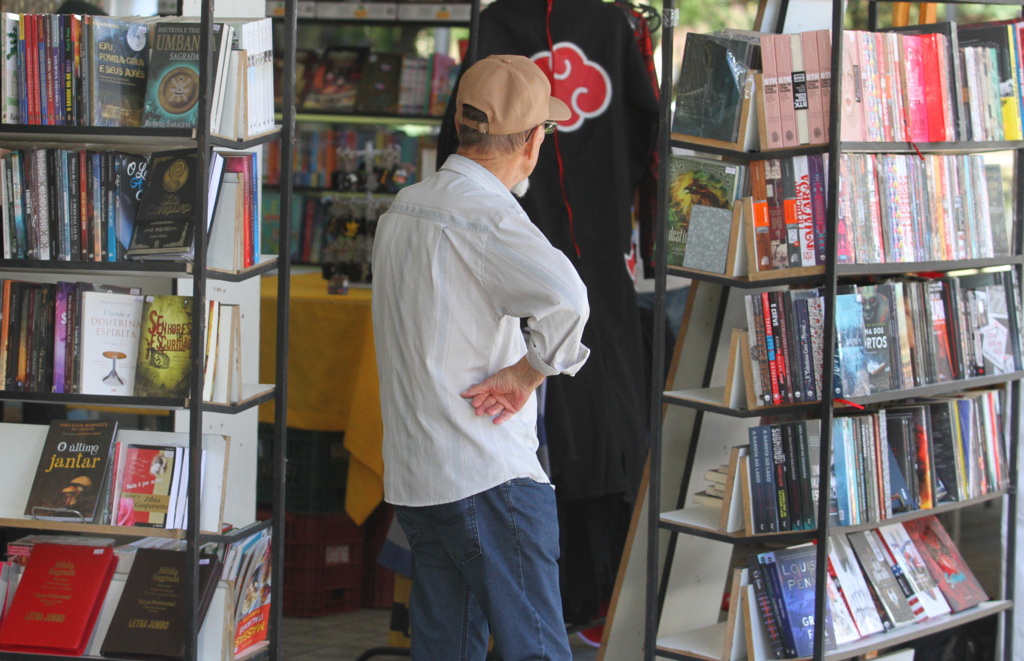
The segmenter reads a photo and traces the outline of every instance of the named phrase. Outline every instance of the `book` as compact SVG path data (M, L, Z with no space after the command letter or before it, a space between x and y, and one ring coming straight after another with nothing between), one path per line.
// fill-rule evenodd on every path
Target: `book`
M988 596L966 563L944 528L936 516L932 515L904 522L904 527L924 561L931 576L936 582L952 611L956 613L988 600Z
M915 622L915 616L896 577L879 540L872 531L858 531L847 535L850 544L872 589L885 610L886 617L892 624L895 629Z
M301 106L303 110L351 111L355 108L359 81L364 63L369 53L368 48L330 47L325 50L316 67L305 98Z
M687 242L689 249L685 251L682 266L686 268L720 274L725 274L727 269L731 235L733 227L733 212L729 209L694 204L691 209Z
M86 649L115 569L116 561L112 548L42 543L33 548L0 628L0 649L16 652L81 656Z
M117 429L117 420L52 420L50 424L25 509L25 515L40 519L100 523L99 517L103 514L100 498L112 476L112 445Z
M870 394L869 376L865 350L865 340L862 297L858 292L836 295L836 335L838 339L838 349L841 368L841 388L844 397L861 396Z
M667 264L681 266L685 258L692 208L701 205L730 210L730 215L741 183L743 170L735 165L711 159L678 155L671 155L669 164L668 243Z
M129 516L119 517L117 525L164 528L169 516L173 516L176 503L172 502L172 498L176 499L178 484L174 478L176 470L180 476L181 465L180 458L182 449L171 446L150 446L131 444L125 450L125 460L121 498L132 500L132 511Z
M143 126L153 127L194 128L197 124L198 106L200 91L200 26L198 22L158 22L152 25L152 41L143 117ZM215 82L211 102L211 111L216 102L217 88L223 88L224 82L217 79L224 76L221 54L231 45L222 43L230 31L224 30L222 25L214 24L214 47L212 76Z
M192 297L165 295L145 296L141 314L142 325L136 362L134 394L141 397L157 397L186 398L189 393L189 379L191 372Z
M81 321L79 329L81 346L79 358L80 372L78 393L89 394L132 395L134 390L136 363L141 329L142 296L113 292L83 291L81 295Z
M123 260L128 249L135 225L135 221L148 173L148 162L145 156L121 152L115 152L118 204L116 208L116 246L117 261Z
M398 108L402 62L402 54L371 52L364 60L358 85L354 110L358 112L388 114L397 114Z
M783 629L783 640L792 639L796 656L802 657L812 655L814 647L815 623L814 619L816 578L815 573L817 548L809 544L795 547L780 549L770 554L774 556L774 563L765 565L766 578L779 586L780 601L787 614L781 620L789 623L789 634ZM835 637L829 609L826 608L825 630L823 638L825 651L835 649Z
M82 48L91 52L89 76L89 105L92 110L90 118L92 126L141 127L148 74L148 27L146 23L99 16L90 16L89 43Z
M252 535L240 543L237 569L228 580L234 580L234 655L236 659L256 651L266 646L268 642L271 602L271 566L272 560L271 529L267 528Z
M875 532L887 549L893 562L899 566L913 590L912 605L920 608L926 618L934 618L951 612L950 607L931 575L919 551L901 523L896 523L878 527Z
M672 122L673 133L734 143L740 142L743 137L739 134L742 121L743 102L750 69L760 69L760 46L750 41L721 34L690 33L687 37L676 87L675 106Z
M193 570L188 564L188 555L183 551L143 547L136 550L120 597L100 649L102 655L123 658L165 659L170 661L185 660L185 636L191 627L185 620L186 574ZM197 578L200 598L194 626L201 629L222 572L222 562L216 555L200 554Z
M128 258L152 259L157 258L187 258L194 255L194 236L196 221L194 207L196 191L197 154L194 149L154 152L149 163L147 176L136 215L135 224L126 254Z
M886 628L875 607L875 603L852 548L843 534L834 534L829 537L828 559L830 572L835 574L837 584L840 589L861 637L883 632Z

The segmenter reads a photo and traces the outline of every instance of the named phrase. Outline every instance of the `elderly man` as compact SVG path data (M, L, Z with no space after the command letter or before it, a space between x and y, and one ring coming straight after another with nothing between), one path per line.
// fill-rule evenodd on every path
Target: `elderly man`
M533 225L512 194L524 194L546 133L571 115L565 104L550 95L550 83L538 67L525 57L493 55L471 66L460 81L455 118L460 147L434 175L401 191L377 227L372 264L374 272L373 319L381 392L385 494L409 540L415 558L410 613L413 658L419 661L484 660L490 633L503 660L571 660L558 587L558 526L553 489L537 458L537 405L534 391L548 375L577 373L590 353L580 341L589 310L585 288L571 264Z

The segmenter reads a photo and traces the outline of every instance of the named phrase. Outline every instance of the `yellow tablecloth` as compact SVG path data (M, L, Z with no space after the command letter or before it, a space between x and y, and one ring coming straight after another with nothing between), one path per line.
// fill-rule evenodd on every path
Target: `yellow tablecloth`
M379 391L371 318L371 291L353 288L345 295L327 295L327 283L318 272L291 275L287 411L287 426L309 430L345 432L345 445L350 453L346 495L346 511L360 525L383 499L382 423L380 414ZM261 286L260 359L260 381L273 384L277 338L277 276L264 276ZM259 419L263 422L274 422L274 403L260 406Z

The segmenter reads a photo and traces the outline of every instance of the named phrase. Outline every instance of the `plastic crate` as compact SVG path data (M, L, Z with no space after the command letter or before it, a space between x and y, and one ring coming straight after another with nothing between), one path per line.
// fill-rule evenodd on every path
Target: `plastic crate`
M304 590L299 590L284 588L283 593L283 611L285 615L293 616L314 617L337 613L350 612L360 609L361 590L359 585L348 587L322 588Z
M391 609L394 599L394 587L395 571L378 564L378 557L387 535L394 513L394 508L384 502L374 510L363 524L364 544L363 552L362 607L367 608Z
M362 568L360 564L347 563L319 568L307 568L286 566L284 572L284 586L285 590L307 591L328 588L358 588L362 591Z
M285 542L314 543L345 543L363 540L363 532L346 513L307 515L287 511L285 519Z
M312 431L289 428L287 432L287 459L285 481L286 510L309 514L318 514L340 512L344 510L349 455L344 446L344 432L328 432ZM272 501L274 443L273 426L262 422L258 436L257 502L268 502Z

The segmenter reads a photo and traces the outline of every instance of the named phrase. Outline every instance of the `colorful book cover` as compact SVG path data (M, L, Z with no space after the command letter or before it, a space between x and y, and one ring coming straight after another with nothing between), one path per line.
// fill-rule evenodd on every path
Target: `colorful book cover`
M148 75L148 26L144 23L121 20L102 16L91 16L91 42L88 47L91 54L90 64L91 126L142 127L143 111Z
M119 516L118 525L164 528L169 515L173 514L173 507L177 492L174 476L182 467L177 466L180 449L170 446L154 446L128 445L122 479L121 501L128 499L132 501L132 515L124 517Z
M326 50L316 67L307 93L302 105L303 110L352 111L355 107L359 82L364 62L369 53L366 48L332 47Z
M890 321L890 303L883 290L873 284L859 287L862 302L864 329L864 349L870 393L885 392L892 389L891 374L892 368L889 341L894 330Z
M774 558L774 562L764 563L767 577L779 590L778 601L786 613L780 619L789 629L788 633L783 629L784 642L791 638L796 657L812 656L815 631L814 615L816 578L815 571L817 548L813 545L797 546L763 554ZM826 608L824 639L824 651L835 650L834 634L830 614Z
M158 22L153 26L152 47L150 52L149 73L146 89L143 118L143 127L194 128L197 123L200 82L199 58L200 54L200 24L196 22ZM219 59L221 26L215 25L213 62L217 63Z
M8 651L81 656L87 647L117 563L113 548L42 543L34 545L13 598L9 603L0 630L0 648Z
M115 226L116 230L118 260L122 260L128 249L135 223L135 219L142 196L148 171L148 162L145 156L121 152L114 154L117 161L117 193L119 197Z
M82 291L81 322L79 328L81 346L79 357L80 373L79 392L83 394L132 395L135 381L136 360L141 330L142 297L138 295L95 291Z
M932 515L904 522L905 529L927 566L930 575L936 582L939 588L954 614L988 600L987 595L944 528L936 517Z
M269 528L255 535L243 544L239 569L235 579L234 620L235 624L234 645L235 659L251 653L267 645L268 640L272 592L271 587L271 569L272 557L271 532Z
M828 601L828 607L832 620L836 643L842 645L860 639L860 634L833 573L830 569L826 576L826 594Z
M740 177L740 168L725 162L689 156L671 155L668 175L669 179L668 227L668 249L667 264L681 266L685 256L691 211L694 204L732 210Z
M836 295L836 311L835 323L838 342L843 396L848 397L862 396L870 394L869 376L866 357L862 296L858 293Z
M127 257L156 258L185 258L193 255L196 218L193 208L197 183L197 155L194 148L153 153L149 163L148 172L136 214L135 224L126 253Z
M111 446L117 430L117 420L52 420L50 424L25 509L25 516L41 519L96 523L103 510L97 506L111 469Z
M878 527L875 532L885 545L896 564L898 564L914 590L914 597L926 616L932 618L950 613L950 607L930 573L921 554L901 523L897 523Z
M158 397L181 398L188 397L191 368L192 297L169 295L145 296L141 317L142 322L141 337L138 346L135 386L135 395L141 397Z

